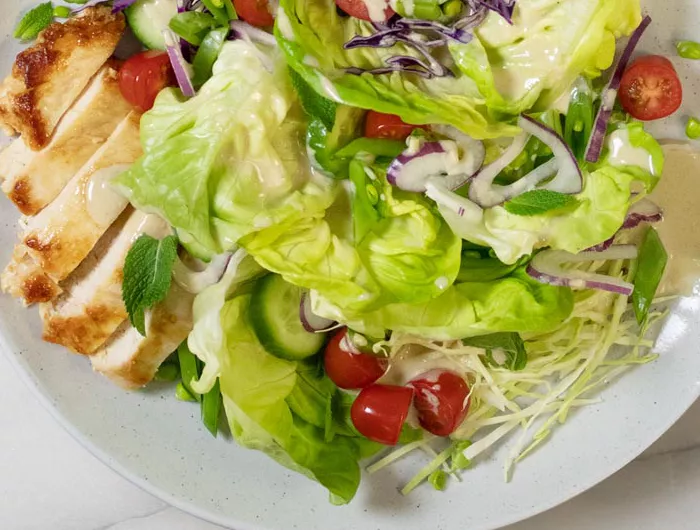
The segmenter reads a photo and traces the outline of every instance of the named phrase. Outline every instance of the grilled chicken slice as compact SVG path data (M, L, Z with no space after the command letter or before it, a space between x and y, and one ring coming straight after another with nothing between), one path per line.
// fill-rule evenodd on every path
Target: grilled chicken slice
M117 128L107 141L69 183L55 201L35 216L29 219L24 233L2 278L3 288L11 293L19 293L26 303L45 302L50 300L45 297L39 301L30 293L24 293L22 287L27 279L20 274L24 270L32 270L32 284L39 282L36 272L28 265L27 256L35 262L46 277L42 282L44 294L54 294L61 289L47 287L53 283L57 284L66 279L80 264L127 205L127 200L109 186L111 179L131 166L141 154L141 147L139 138L138 113L131 113Z
M126 321L103 348L90 358L94 369L106 376L116 384L126 389L135 389L143 387L152 380L159 366L187 337L193 327L192 316L193 295L186 292L173 283L171 290L166 300L154 308L146 319L147 336L143 337Z
M94 77L85 91L61 120L50 143L40 151L33 151L21 137L17 139L0 154L0 179L3 190L22 213L29 216L35 215L56 198L66 184L108 139L118 125L131 112L131 106L122 97L118 86L117 71L110 61Z
M41 304L41 314L44 325L43 337L46 341L62 345L79 354L90 355L100 348L128 317L121 295L124 262L132 243L144 233L160 240L172 233L169 225L157 215L144 214L129 207L111 228L94 250L69 279L64 287L66 294L50 304Z
M5 79L0 89L0 123L9 134L20 133L29 148L39 150L47 145L59 121L87 86L90 80L112 55L125 29L125 20L121 13L114 14L108 5L99 5L84 10L64 23L53 23L40 34L35 44L20 53L17 57L10 76Z

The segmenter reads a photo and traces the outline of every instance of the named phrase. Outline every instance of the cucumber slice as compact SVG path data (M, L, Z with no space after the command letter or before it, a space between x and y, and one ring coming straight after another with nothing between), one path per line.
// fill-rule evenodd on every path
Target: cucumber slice
M165 50L165 42L162 34L163 30L168 28L170 20L177 14L177 0L139 0L128 8L125 12L128 23L134 34L144 46L150 49L161 50Z
M321 349L325 341L325 334L307 332L303 327L300 317L300 306L302 292L300 288L285 281L280 275L270 274L257 281L253 291L249 309L249 318L252 326L260 342L269 353L283 359L295 361L311 357Z

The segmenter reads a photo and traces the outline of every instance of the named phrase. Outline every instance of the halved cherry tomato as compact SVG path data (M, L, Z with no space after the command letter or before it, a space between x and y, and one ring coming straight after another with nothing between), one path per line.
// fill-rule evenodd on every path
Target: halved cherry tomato
M433 370L413 379L409 384L415 391L414 405L418 412L419 422L424 429L438 436L448 436L463 422L468 412L470 403L469 396L469 386L463 378L453 372L438 370Z
M337 332L331 339L326 347L324 358L325 371L331 380L339 387L345 389L358 389L366 387L375 382L385 373L388 367L387 360L373 355L360 352L354 348L348 347L346 339L348 329L344 329Z
M268 27L274 25L274 19L269 9L269 4L268 0L232 0L237 13L244 21L254 26L261 27Z
M681 82L673 65L667 58L655 55L641 57L633 62L623 74L619 95L622 106L632 117L644 121L649 121L663 118L669 116L678 110L682 102L683 92Z
M356 429L363 435L369 439L387 445L396 445L400 437L401 431L408 414L413 397L413 388L375 384L363 389L356 398L351 408L351 419Z
M352 17L368 21L372 21L369 11L366 4L363 0L336 0L336 4L339 8ZM375 22L385 21L392 17L395 13L391 8L388 1L386 1L386 7L384 11L384 20L375 20Z
M405 140L418 126L405 123L399 116L381 113L374 111L368 111L365 123L365 137L372 138L380 138L396 140Z
M177 84L167 52L147 51L131 56L121 67L118 77L120 91L125 99L140 110L145 112L151 109L159 92L166 87Z

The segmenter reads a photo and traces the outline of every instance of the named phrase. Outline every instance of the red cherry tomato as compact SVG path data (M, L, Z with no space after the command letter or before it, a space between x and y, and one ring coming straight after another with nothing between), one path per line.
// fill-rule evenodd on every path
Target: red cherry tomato
M339 8L352 17L368 21L372 21L366 3L362 0L336 0L336 4ZM391 8L388 1L385 2L387 6L384 11L384 20L375 20L375 22L385 21L392 17L395 13Z
M130 57L122 66L119 72L118 79L120 91L125 99L140 110L144 112L152 108L157 95L163 89L176 83L171 64L167 53L156 51L146 51Z
M448 436L463 422L468 412L470 403L469 398L469 386L463 378L453 372L437 370L433 370L414 379L408 384L415 389L414 405L418 412L419 422L424 429L438 436Z
M344 329L337 332L331 339L326 347L324 358L325 371L331 380L339 387L345 389L358 389L366 387L375 382L386 372L388 365L387 360L376 356L355 351L346 345L344 340L348 331Z
M634 118L644 121L649 121L664 118L676 112L682 103L683 91L681 82L673 65L667 58L655 55L641 57L633 62L625 71L622 78L619 95L622 107Z
M375 384L363 389L356 398L351 409L351 419L356 429L363 435L369 439L387 445L395 445L398 441L413 398L413 388Z
M268 27L274 25L274 19L269 9L269 5L268 0L232 0L237 13L244 21L254 26L261 27Z
M365 123L365 137L372 138L380 138L396 140L405 140L418 126L405 123L399 116L381 113L374 111L368 111Z

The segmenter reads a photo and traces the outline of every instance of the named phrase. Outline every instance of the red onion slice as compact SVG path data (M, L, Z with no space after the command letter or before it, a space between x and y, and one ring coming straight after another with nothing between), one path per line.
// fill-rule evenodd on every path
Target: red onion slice
M650 200L645 198L634 204L629 210L622 226L614 235L607 240L587 250L598 252L606 250L612 246L616 238L621 231L633 229L644 223L657 223L663 221L663 212L661 208Z
M656 204L648 199L645 198L632 205L628 212L627 216L621 229L631 229L636 227L643 223L655 223L663 221L663 210Z
M540 183L554 175L554 179L539 188L561 193L572 194L580 193L583 187L583 176L575 157L569 146L557 132L529 117L521 115L518 123L525 133L514 139L513 143L499 159L482 170L474 177L469 192L469 198L484 208L496 206L523 193L537 188ZM535 136L553 150L554 158L517 181L507 186L493 185L495 178L509 165L515 160L525 147L529 139L529 135Z
M632 34L619 59L614 69L613 74L608 84L601 94L601 105L595 119L593 129L586 151L586 161L593 163L598 161L602 152L607 131L607 127L610 120L620 85L622 77L634 51L645 31L652 21L651 17L645 16L641 23Z
M181 287L188 292L194 294L198 294L208 287L217 283L223 276L231 260L232 254L229 253L215 256L210 263L201 271L196 271L187 266L178 256L173 266L173 280Z
M451 135L452 140L425 142L416 151L414 147L410 147L406 150L393 161L387 171L387 180L393 185L405 191L425 192L427 181L433 178L444 178L449 189L456 189L468 181L483 163L485 156L485 150L483 143L451 128L443 128L435 127L436 132L447 135Z
M567 194L576 194L581 192L583 188L583 176L575 156L571 149L565 141L557 132L543 124L525 115L521 115L518 124L522 129L536 137L551 149L557 162L558 168L556 177L541 188L551 191Z
M299 314L302 325L307 332L314 333L327 331L335 326L338 322L321 317L313 313L311 306L311 300L307 291L303 292L301 297Z
M527 272L531 277L541 283L557 286L579 289L596 289L623 295L630 296L634 290L634 285L619 278L576 270L563 270L562 265L569 263L578 263L594 261L623 260L636 259L638 255L637 247L630 245L616 245L600 252L588 251L575 254L560 250L546 250L539 253L535 256L528 267Z
M177 82L182 92L185 97L193 97L196 93L192 83L190 71L190 65L185 61L178 38L173 31L169 29L164 29L163 35L168 55L174 71Z

